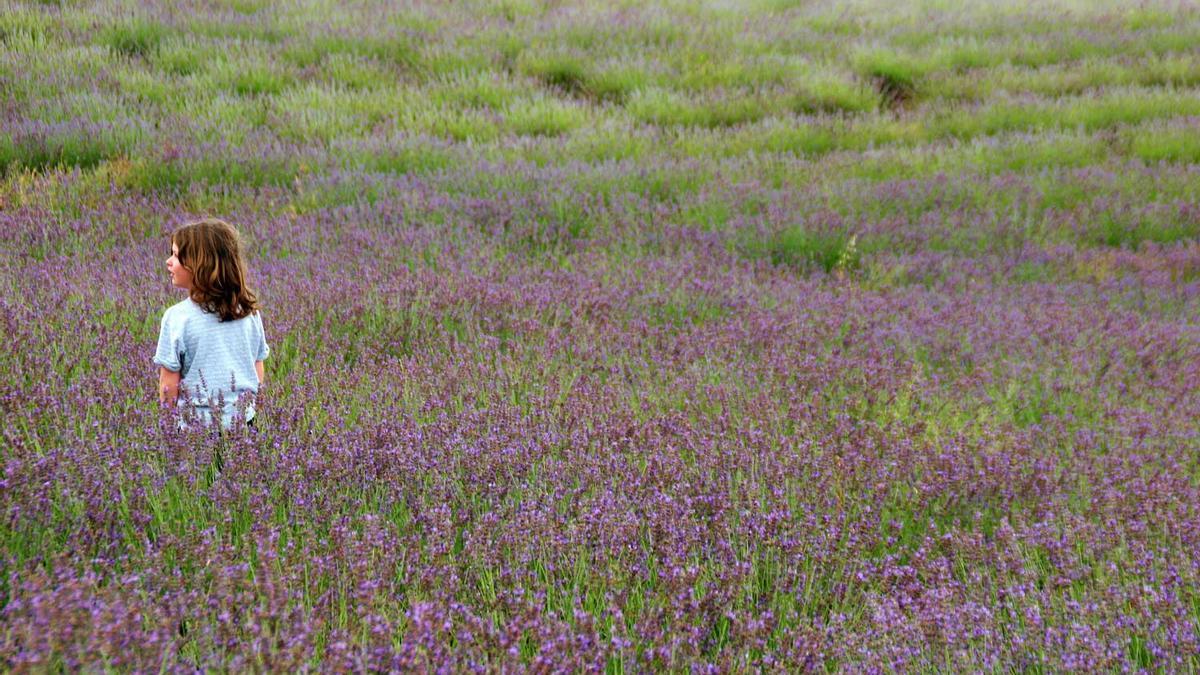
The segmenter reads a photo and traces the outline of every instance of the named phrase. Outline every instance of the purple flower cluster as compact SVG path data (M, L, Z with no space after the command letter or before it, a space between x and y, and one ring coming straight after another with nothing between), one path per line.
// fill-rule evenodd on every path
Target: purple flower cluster
M485 201L447 193L451 182L398 180L373 203L273 215L272 191L244 192L241 213L273 348L259 429L219 438L204 430L180 430L154 406L149 357L159 311L175 297L151 281L161 268L168 222L150 234L129 229L160 207L137 194L111 193L76 217L53 216L35 203L6 213L4 284L17 290L0 300L8 346L3 368L5 625L0 652L9 667L224 668L683 668L1007 668L1093 669L1194 666L1200 521L1196 520L1200 339L1195 323L1197 251L1194 243L1126 249L1024 248L1013 254L931 256L926 250L879 252L849 277L768 265L685 227L619 230L621 208L634 223L656 207L645 201L607 207L608 236L576 239L551 262L522 228L555 226L532 194ZM1055 269L1048 281L1016 282L1005 271L1025 262ZM906 275L867 283L876 265Z

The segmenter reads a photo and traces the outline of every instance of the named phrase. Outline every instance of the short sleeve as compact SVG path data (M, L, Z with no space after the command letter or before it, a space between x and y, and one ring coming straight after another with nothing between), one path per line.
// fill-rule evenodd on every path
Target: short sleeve
M179 372L183 369L184 353L184 348L181 330L170 320L169 314L164 314L160 327L160 331L155 355L153 359L154 363L171 371Z
M255 313L253 316L253 324L255 344L255 361L262 361L268 358L270 353L270 349L266 341L265 334L260 313Z

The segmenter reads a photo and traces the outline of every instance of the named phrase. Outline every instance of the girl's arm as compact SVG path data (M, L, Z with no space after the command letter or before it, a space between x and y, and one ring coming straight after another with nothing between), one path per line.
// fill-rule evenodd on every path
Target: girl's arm
M159 396L160 402L173 406L178 396L179 384L181 380L181 374L160 366L159 375Z
M260 386L265 382L265 377L264 362L261 360L255 362L255 368L258 379Z

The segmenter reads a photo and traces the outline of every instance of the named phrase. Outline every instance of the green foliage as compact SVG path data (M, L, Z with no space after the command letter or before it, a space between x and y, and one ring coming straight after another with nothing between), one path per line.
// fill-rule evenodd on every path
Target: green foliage
M787 108L795 112L804 114L819 113L860 113L875 109L879 100L877 96L860 83L855 83L833 75L806 78L800 83L798 89L787 101Z
M362 59L349 54L331 54L326 57L321 66L321 73L332 84L343 87L350 91L354 91L372 89L387 85L393 77L382 65L375 61Z
M1200 163L1200 134L1196 128L1181 127L1179 128L1153 128L1139 131L1132 136L1131 153L1134 157L1150 162L1166 161L1188 163Z
M655 322L670 326L676 329L701 326L726 316L729 312L728 308L717 299L709 296L692 294L676 289L667 296L665 300L652 308L648 312Z
M135 96L138 100L155 105L170 105L177 102L178 88L155 73L140 69L127 70L123 69L116 72L116 76L127 96Z
M0 133L0 171L6 171L11 168L41 170L94 167L107 160L129 154L140 140L140 130L135 126L89 128L67 124L42 133L14 135Z
M433 93L447 105L453 109L467 107L480 109L501 110L515 99L522 91L521 84L498 73L484 72L458 72L439 79Z
M586 120L586 114L582 108L549 98L539 98L519 101L511 105L506 112L505 117L508 127L516 134L526 136L558 136L581 126Z
M635 119L659 126L673 126L715 128L735 126L759 120L766 116L768 112L760 101L752 97L731 93L704 103L690 101L681 94L658 88L652 88L647 90L638 90L628 104L628 108Z
M558 54L542 55L524 52L519 66L523 72L540 80L545 84L558 89L567 94L574 95L589 95L587 80L589 75L581 58L570 55Z
M228 76L228 85L233 92L242 96L254 96L266 94L278 94L287 86L288 80L282 75L266 67L251 66L247 68L238 68Z
M103 43L108 45L112 50L119 54L130 57L149 58L155 53L168 34L168 29L161 24L141 18L137 18L129 22L110 27L101 34Z
M956 71L966 71L994 66L1002 60L1003 54L998 52L991 45L974 38L953 37L936 47L930 57L933 69L946 69Z
M282 51L284 57L299 68L318 65L334 56L349 56L361 59L370 59L408 69L416 68L421 61L420 50L417 45L416 38L401 34L393 36L377 37L331 32L322 32L314 34L306 33L291 37Z
M838 134L832 129L812 124L787 124L782 123L768 125L760 130L756 128L748 134L752 141L751 147L763 152L786 153L802 155L820 155L835 149L839 142Z
M1055 135L1045 134L1036 139L1026 139L1022 142L1006 143L998 147L993 144L972 144L972 148L978 153L974 163L989 173L999 173L1007 171L1024 172L1046 168L1086 166L1104 161L1109 156L1109 148L1089 135Z
M395 142L387 144L378 149L349 146L346 150L355 154L339 154L346 165L372 172L400 174L432 172L448 166L453 158L452 154L444 148L419 142L399 139Z
M587 83L589 94L598 101L605 102L622 103L626 102L634 91L647 85L648 77L644 72L635 66L624 66L617 63L604 68L594 69L590 72Z
M546 153L557 156L560 151L564 154L588 163L615 160L644 158L652 151L653 142L644 135L640 135L625 127L610 124L602 127L586 126L561 141L563 145L562 149L556 148L549 149Z
M465 141L477 143L486 143L496 139L502 134L496 116L479 111L460 111L447 113L437 116L426 130L434 136L449 138L456 141ZM521 129L534 135L554 136L573 128L573 122L567 118L557 119L552 116L542 119L527 118L520 121L525 125Z
M153 64L164 72L178 76L187 76L203 72L212 60L215 46L193 40L169 39L162 42L150 59Z
M1148 6L1132 7L1126 10L1123 16L1127 30L1138 31L1150 29L1157 29L1170 28L1178 21L1180 17L1164 9Z
M678 125L685 126L699 124L703 118L703 111L673 92L659 88L648 88L648 89L636 91L626 107L636 120L661 126Z
M784 59L735 59L729 52L715 53L706 50L695 49L683 51L673 57L679 64L680 75L670 83L679 90L690 93L699 93L717 90L746 90L783 85L794 77L793 64Z
M1130 90L1116 92L1103 97L1080 97L1052 102L1039 102L1026 104L1000 103L979 109L955 111L944 116L932 125L931 133L936 136L951 136L964 139L1009 131L1079 129L1089 132L1159 118L1200 114L1200 99L1178 95L1168 92L1141 92Z
M1106 209L1089 217L1087 229L1083 232L1082 237L1088 244L1098 244L1106 246L1135 248L1143 242L1153 242L1161 244L1168 244L1187 239L1200 238L1200 223L1186 213L1142 213Z
M853 61L856 72L873 86L879 94L881 105L887 109L894 109L906 106L916 98L918 81L927 69L927 65L921 63L912 57L899 52L877 49L857 53Z
M861 251L856 235L844 232L815 232L801 225L792 225L763 237L754 237L743 235L742 250L748 257L765 259L774 265L790 266L800 269L818 269L827 273L857 269L861 262Z
M51 24L44 15L21 9L6 8L4 12L0 14L0 45L8 49L28 49L33 46L45 44Z
M592 101L596 103L624 103L632 92L644 85L646 80L644 74L637 68L617 63L599 67L592 61L578 55L558 53L536 53L526 51L521 54L518 65L522 72L533 77L552 89L574 97Z

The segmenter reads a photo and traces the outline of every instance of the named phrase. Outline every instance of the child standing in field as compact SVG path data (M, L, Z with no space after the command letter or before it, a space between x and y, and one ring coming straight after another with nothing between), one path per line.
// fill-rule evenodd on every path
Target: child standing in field
M181 384L199 419L209 423L215 408L220 407L222 427L228 428L232 422L239 397L246 396L250 399L244 416L251 425L255 416L253 400L264 380L263 362L269 354L256 296L245 284L245 267L238 232L227 222L210 218L187 224L174 232L171 239L171 256L165 261L173 285L188 292L188 298L167 309L163 315L154 363L159 366L159 399L173 408L179 396Z

